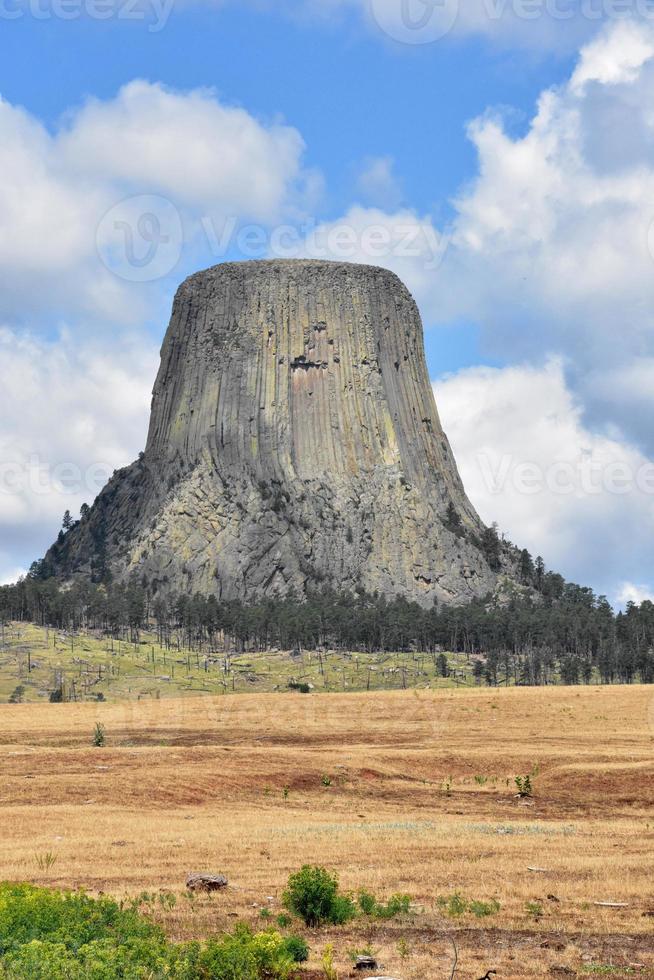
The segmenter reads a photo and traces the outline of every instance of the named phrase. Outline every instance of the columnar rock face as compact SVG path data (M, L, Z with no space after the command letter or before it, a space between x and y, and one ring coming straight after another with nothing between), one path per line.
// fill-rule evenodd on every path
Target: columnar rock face
M162 591L214 593L224 598L301 595L309 590L328 587L405 596L427 604L434 601L461 602L492 591L497 579L477 546L482 526L463 489L451 451L439 420L425 364L421 320L411 295L394 274L381 268L315 261L266 261L223 264L189 277L177 291L155 386L147 447L139 460L115 475L84 519L46 557L59 575L109 571L120 579L136 572Z

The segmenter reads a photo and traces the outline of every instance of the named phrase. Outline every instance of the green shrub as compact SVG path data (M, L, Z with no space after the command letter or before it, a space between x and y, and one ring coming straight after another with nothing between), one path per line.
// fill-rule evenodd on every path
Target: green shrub
M292 974L295 962L285 947L285 941L280 934L272 930L254 934L245 924L237 927L232 935L225 936L220 940L207 942L200 952L198 959L198 976L207 980L259 980L263 978L274 980L285 980Z
M518 790L518 795L523 798L531 797L533 794L533 788L531 778L531 774L526 774L524 777L516 776L514 781Z
M283 901L286 908L303 919L307 926L314 927L326 922L333 924L343 924L355 915L355 907L350 897L338 893L338 878L322 867L306 865L289 877L287 889L284 894Z
M378 916L381 918L391 918L397 915L409 912L411 901L410 896L398 893L391 896L386 906L382 905L379 906Z
M300 955L307 955L306 943L296 937L285 939L274 930L254 933L245 925L238 926L233 933L204 943L171 944L161 929L138 913L137 908L146 901L143 895L126 909L107 897L92 899L84 894L53 891L26 884L0 884L0 980L288 980Z
M357 899L359 907L363 914L370 916L373 916L377 903L375 896L366 890L361 889L358 894Z
M132 909L123 909L114 901L106 897L93 899L81 892L69 893L41 888L28 884L0 884L0 957L31 942L42 940L54 945L61 944L67 949L76 950L88 943L107 939L121 945L132 939L144 939L164 943L163 932L155 925L142 918Z
M463 915L468 909L468 903L460 893L456 892L452 895L438 898L438 905L447 915L454 918Z
M292 690L297 691L300 693L307 694L311 693L311 688L309 684L305 682L301 682L289 681L288 688Z
M291 958L293 962L298 963L305 962L309 956L309 948L307 942L301 937L296 935L292 935L285 938L283 942L283 947L286 954Z
M456 891L453 895L439 897L437 902L442 911L450 917L454 918L459 917L469 912L476 916L477 918L481 918L495 914L500 911L500 904L494 899L488 902L475 900L469 901Z
M381 919L389 919L401 913L405 913L409 911L411 901L410 896L401 894L395 894L388 900L387 904L379 903L374 895L370 892L366 890L362 890L358 893L357 900L361 912L369 917Z
M491 900L490 902L474 901L474 900L469 903L468 910L478 918L486 917L495 914L500 911L500 904L495 900Z

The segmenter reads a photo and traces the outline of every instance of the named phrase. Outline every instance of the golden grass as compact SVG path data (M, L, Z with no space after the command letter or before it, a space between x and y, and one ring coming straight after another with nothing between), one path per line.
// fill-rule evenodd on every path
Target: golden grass
M654 687L637 686L299 695L245 695L113 704L15 705L0 709L0 877L123 895L164 890L182 895L189 870L225 872L231 886L218 896L191 903L181 896L174 911L157 913L173 938L200 936L232 926L236 915L259 924L261 906L279 914L286 877L303 863L323 863L339 872L344 889L372 888L382 898L399 891L411 894L416 911L386 923L357 922L309 936L314 971L326 942L335 943L340 978L350 975L348 950L372 947L388 975L410 980L449 977L452 934L459 945L459 977L476 978L492 967L501 978L545 976L550 969L566 967L581 976L654 976L652 853L654 841ZM450 918L439 909L436 899L456 892L471 900L498 900L502 908L494 916ZM514 777L538 767L533 800L516 799ZM93 728L98 721L106 726L107 746L92 748ZM594 901L626 902L625 909L599 908ZM52 868L42 867L47 852L55 856Z

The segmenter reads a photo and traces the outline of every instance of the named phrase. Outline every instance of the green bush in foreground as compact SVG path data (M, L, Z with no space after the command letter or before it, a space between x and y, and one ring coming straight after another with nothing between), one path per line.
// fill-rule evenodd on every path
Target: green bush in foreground
M309 947L305 940L301 937L295 935L291 935L283 940L283 947L285 951L295 963L305 962L309 956Z
M305 865L297 872L290 876L287 889L283 896L284 905L291 912L301 917L307 926L315 927L325 923L340 925L350 920L359 912L369 917L379 919L389 919L399 914L408 912L410 907L410 896L401 894L392 895L386 904L378 902L372 893L364 889L359 891L356 904L349 895L340 894L337 876L318 866Z
M287 889L283 897L285 907L291 912L301 917L307 926L314 927L324 923L342 924L353 918L356 913L355 905L348 896L339 894L338 878L335 874L331 874L323 867L304 865L301 870L290 876Z
M94 899L84 894L53 891L28 884L0 884L0 980L289 980L297 964L309 954L306 945L299 937L284 938L274 930L253 933L246 925L237 926L233 933L203 943L171 944L160 928L130 908L125 909L109 898Z
M119 945L135 940L164 943L165 939L162 930L130 909L123 909L114 901L105 897L94 899L82 893L69 893L41 888L28 884L2 883L0 887L0 958L33 941L45 941L75 951L90 942L108 940Z

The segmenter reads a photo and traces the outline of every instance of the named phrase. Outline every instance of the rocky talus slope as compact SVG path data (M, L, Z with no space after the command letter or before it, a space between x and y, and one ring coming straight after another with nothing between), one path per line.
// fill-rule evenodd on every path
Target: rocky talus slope
M326 587L406 596L424 603L465 601L493 590L498 578L477 545L483 527L465 494L447 438L442 430L426 368L420 317L411 295L395 275L379 267L313 261L263 261L223 264L189 277L177 291L155 385L147 446L139 460L114 475L89 512L46 556L46 562L61 578L87 574L125 578L135 571L160 590L214 593L225 599L294 595Z

